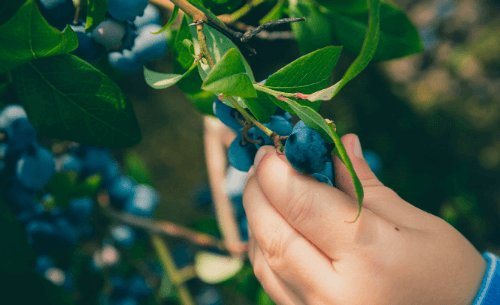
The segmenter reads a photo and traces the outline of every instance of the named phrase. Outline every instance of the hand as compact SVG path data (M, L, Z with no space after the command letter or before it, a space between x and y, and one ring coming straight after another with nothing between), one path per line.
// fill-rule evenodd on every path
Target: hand
M249 256L256 276L269 296L278 304L368 304L372 305L387 304L395 305L426 304L471 304L479 288L486 269L486 262L479 252L455 229L443 220L411 205L377 179L362 156L362 152L357 136L350 134L341 138L363 187L365 196L360 217L355 223L347 223L357 216L358 206L350 175L341 161L335 157L334 164L337 188L318 182L312 177L299 174L290 167L285 157L277 154L272 146L263 146L256 155L254 169L250 169L243 199L251 235L249 239Z

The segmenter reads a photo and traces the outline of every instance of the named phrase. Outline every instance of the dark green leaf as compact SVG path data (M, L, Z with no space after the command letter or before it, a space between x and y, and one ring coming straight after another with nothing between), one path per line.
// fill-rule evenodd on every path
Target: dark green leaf
M236 10L240 5L242 1L243 0L203 0L204 6L212 12L217 15L230 13Z
M87 0L87 12L85 28L86 33L91 31L101 22L105 19L107 10L107 0Z
M131 103L125 95L115 83L105 75L86 62L73 55L65 54L57 56L44 58L28 63L13 71L16 89L31 122L39 131L50 137L65 140L70 140L82 143L110 147L129 147L135 145L141 141L141 135L137 120Z
M1 219L0 224L0 237L2 241L2 247L0 253L0 274L19 274L32 271L35 267L35 255L27 241L27 236L21 225L16 219L13 213L4 201L0 197L0 215Z
M368 8L366 0L313 0L318 4L327 8L332 11L336 12L351 13L349 14L357 13L365 12Z
M421 52L425 49L417 28L413 24L404 11L395 4L390 2L382 1L380 8L380 36L377 50L373 56L373 61L383 61L398 58ZM335 39L340 43L348 50L356 54L359 53L363 46L363 42L362 38L367 29L367 23L368 17L366 13L351 15L336 13L329 13L331 19Z
M165 31L172 25L176 18L179 12L179 7L177 6L175 6L171 16L169 20L165 26L163 28L156 32L153 32L153 34L159 34Z
M267 94L259 91L257 91L257 95L258 95L257 99L253 98L243 98L243 102L247 105L252 114L256 117L259 122L265 123L269 122L271 117L276 111L276 105L267 98Z
M322 134L323 137L330 142L335 144L335 147L333 151L345 165L350 173L358 200L358 213L354 221L358 219L361 211L363 198L363 189L360 181L355 172L352 164L338 135L334 130L331 125L326 122L317 112L309 107L300 105L296 101L285 98L280 98L280 100L288 104L305 124L310 127L315 129Z
M202 82L201 78L197 69L193 69L186 74L176 85L185 93L188 98L200 112L206 114L213 115L213 102L216 97L211 91L205 91L201 89ZM176 68L180 64L174 60L173 66L175 71L182 71L182 68Z
M269 21L273 20L277 20L282 18L283 12L283 6L285 2L284 0L278 0L278 1L274 7L260 20L259 19L259 24L263 24Z
M33 0L30 0L23 5L11 19L4 24L0 26L0 74L4 73L10 70L34 59L52 56L69 52L75 49L78 45L78 41L77 36L68 25L62 33L48 24L46 20L42 17Z
M150 171L144 162L139 156L138 154L130 150L125 157L124 166L124 170L125 174L132 178L139 184L144 184L151 185L152 180Z
M0 25L4 24L7 20L9 20L26 1L27 0L9 0L7 1L1 1L0 4Z
M215 93L222 93L228 96L252 97L256 98L257 94L248 75L247 76L242 56L237 49L232 48L220 59L210 71L203 83L202 88L206 90L209 90Z
M342 47L331 46L316 51L301 57L284 67L270 76L267 80L264 86L274 90L285 92L294 93L298 92L308 94L321 90L327 87L333 70L341 53ZM299 101L299 103L306 103L317 110L320 105L306 101ZM285 104L283 109L293 113L293 110ZM272 99L270 96L267 97Z
M309 1L292 0L289 5L290 15L293 18L305 17L308 21L296 22L291 24L292 31L297 39L298 44L302 54L306 54L316 50L333 44L332 33L328 17L320 13Z
M367 30L361 51L359 55L346 72L341 80L329 88L316 92L308 97L308 100L312 101L325 100L329 100L338 93L343 86L364 70L372 58L377 48L380 32L380 0L369 0L369 12L370 16Z

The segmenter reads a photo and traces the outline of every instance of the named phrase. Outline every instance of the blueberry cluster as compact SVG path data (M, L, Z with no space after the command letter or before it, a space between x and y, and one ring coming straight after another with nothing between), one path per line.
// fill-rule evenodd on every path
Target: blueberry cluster
M233 207L234 213L239 224L241 235L243 241L248 241L248 234L247 219L243 205L243 193L246 182L247 173L239 170L232 166L229 166L226 177L225 186L225 191L229 198L232 203Z
M290 165L297 171L303 174L312 175L318 180L329 184L333 186L333 164L331 154L334 145L323 139L318 131L305 125L304 121L299 121L293 127L291 121L291 115L279 107L269 121L265 126L280 136L287 137L285 145L285 154ZM244 118L236 109L226 105L217 98L213 105L215 115L227 126L240 133L231 144L228 150L228 158L231 165L236 169L240 171L247 172L252 165L257 151L262 145L274 145L273 141L258 127L252 127L244 135L243 126Z
M93 236L93 227L90 221L94 208L94 201L91 197L72 198L66 208L55 207L55 198L43 189L56 172L75 172L79 179L83 180L98 174L101 179L101 187L108 192L110 205L123 212L143 217L152 217L161 198L156 190L146 185L137 184L132 178L121 174L119 164L113 158L109 150L101 147L74 144L65 154L55 157L51 151L39 145L37 141L37 132L28 120L25 110L20 105L9 105L0 112L0 196L9 206L25 229L29 243L37 256L36 271L55 284L73 290L72 277L68 270L69 266L63 267L54 260L55 256L60 258L62 253L69 255L82 239L89 238ZM129 226L121 225L110 228L115 243L129 249L136 240L137 232ZM141 297L146 289L142 289L135 297ZM112 259L108 251L108 261L117 261ZM125 299L131 299L130 293ZM127 288L126 291L135 291Z
M40 0L40 10L45 19L53 26L62 30L68 23L78 36L78 47L71 53L90 63L97 61L107 53L110 65L118 71L127 74L132 74L140 71L145 63L152 60L161 58L167 52L167 40L164 34L151 34L161 29L161 18L159 10L145 0L107 0L108 8L106 19L100 23L90 33L85 33L85 22L80 19L77 23L73 23L74 13L73 0Z

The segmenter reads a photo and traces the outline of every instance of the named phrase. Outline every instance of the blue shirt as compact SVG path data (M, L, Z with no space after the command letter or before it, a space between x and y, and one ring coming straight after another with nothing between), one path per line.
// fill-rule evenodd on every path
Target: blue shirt
M478 293L472 305L500 305L500 258L497 256L489 252L484 252L483 257L488 261L488 265L484 276Z

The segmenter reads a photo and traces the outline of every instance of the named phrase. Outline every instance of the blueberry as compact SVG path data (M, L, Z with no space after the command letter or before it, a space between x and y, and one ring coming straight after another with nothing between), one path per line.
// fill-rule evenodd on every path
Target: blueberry
M35 201L36 195L36 191L28 188L17 179L15 177L8 180L2 187L1 192L2 196L10 206L14 213L18 214L24 212L24 211L33 209Z
M133 52L129 50L122 50L124 51L108 52L108 60L111 67L120 72L124 74L134 74L139 72L143 70L143 64L140 58Z
M16 167L16 177L25 187L34 190L39 190L48 183L55 171L55 164L52 153L47 149L34 144L24 153L18 161Z
M301 120L299 121L294 125L293 130L294 131L298 130L299 129L305 128L307 127L305 123Z
M241 171L247 172L253 164L255 156L257 149L253 143L246 142L246 144L242 144L242 138L239 134L231 144L228 150L228 157L230 164L236 168Z
M82 167L82 160L74 154L72 153L67 153L60 157L55 161L56 163L56 169L59 171L73 171L77 173L78 174L80 174Z
M133 199L135 193L134 189L136 184L130 177L126 176L122 176L112 182L107 189L110 201L110 204L114 207L118 209L122 209L124 205L128 200Z
M150 4L148 4L145 9L143 15L139 17L136 17L133 23L137 28L150 24L154 24L161 25L161 15L159 10L154 5Z
M167 40L165 34L166 33L154 34L151 33L161 30L161 26L155 24L145 25L145 26L138 29L138 35L135 39L131 50L137 57L143 63L163 57L167 50Z
M281 136L287 136L291 134L293 128L291 123L282 116L276 116L272 115L270 119L270 122L265 124L265 126ZM260 129L256 127L253 127L250 134L250 137L256 140L262 141L255 146L258 148L264 145L274 145L270 138Z
M92 63L100 59L104 55L106 51L104 46L95 41L90 33L85 34L85 23L78 25L70 25L77 35L78 41L78 47L74 50L71 53L90 63Z
M135 27L132 23L126 22L125 25L125 35L122 40L122 43L119 49L118 49L120 52L126 49L131 51L131 49L134 44L135 38L139 35L136 33L136 29Z
M208 285L201 289L201 291L197 294L196 299L196 304L199 305L221 305L223 304L223 300L222 295L214 286L208 286Z
M111 229L111 234L116 243L121 246L127 249L130 249L134 243L136 239L136 235L134 230L130 227L125 225L118 225L120 226L116 226Z
M94 208L94 204L93 200L89 197L84 197L82 198L74 199L69 202L69 219L76 225L81 225L88 221L92 213Z
M119 47L123 38L124 38L126 29L124 23L111 19L107 19L98 24L92 31L91 34L92 38L97 42L103 45L106 49L110 49L114 48Z
M122 21L130 20L131 21L135 19L137 15L142 15L148 3L148 0L107 0L108 6L108 13L115 19Z
M239 123L235 117L237 114L239 120L243 121L245 120L243 116L236 109L229 106L225 104L216 97L213 104L213 109L214 113L217 117L223 123L227 126L237 131L241 130L243 126Z
M61 29L65 27L65 25L71 22L74 16L73 12L74 8L73 1L71 0L40 0L40 4L39 9L41 13L48 23L54 27Z
M132 278L129 282L129 291L130 295L136 298L143 298L148 296L152 294L152 290L147 283L144 277L137 275Z
M70 223L66 217L62 216L55 219L54 224L57 233L55 237L59 245L64 248L74 246L78 243L79 239L79 233L76 227Z
M27 149L27 147L35 142L37 137L37 133L35 128L32 125L27 118L19 118L14 120L10 125L5 131L7 137L8 149L9 151L18 152Z
M309 175L320 171L328 160L329 155L328 142L324 140L320 133L314 129L309 127L295 129L286 141L285 150L285 154L290 165L297 171L303 174Z
M232 166L229 166L227 171L225 185L225 190L226 194L230 197L241 196L243 193L246 182L247 173L239 170Z
M38 274L43 274L50 268L54 267L55 263L54 263L53 259L46 255L41 255L37 257L36 261L35 272L40 273Z
M284 117L285 119L291 123L291 121L292 117L290 113L286 111L279 107L278 106L274 114L275 115Z
M57 239L57 231L55 226L50 222L46 220L37 220L35 219L27 224L25 229L28 236L28 240L31 245L36 253L47 253L49 248L53 247L56 244L54 243Z
M27 115L23 107L19 105L9 105L2 110L0 114L0 129L5 129L9 127L12 123L14 121L19 118L27 118Z
M333 184L330 179L326 176L322 174L318 173L315 173L311 175L318 180L320 182L326 183L332 186L333 186Z
M154 213L156 208L160 201L160 197L157 191L150 187L146 185L136 185L134 189L134 197L129 199L125 204L123 211L137 216L146 217L151 217Z
M329 161L327 163L326 161L324 168L317 172L317 173L322 175L326 177L332 182L334 181L334 175L333 162Z
M104 183L119 177L119 166L113 158L109 149L101 147L95 146L88 146L84 148L81 148L85 150L83 158L83 175L86 177L96 174L101 175Z

